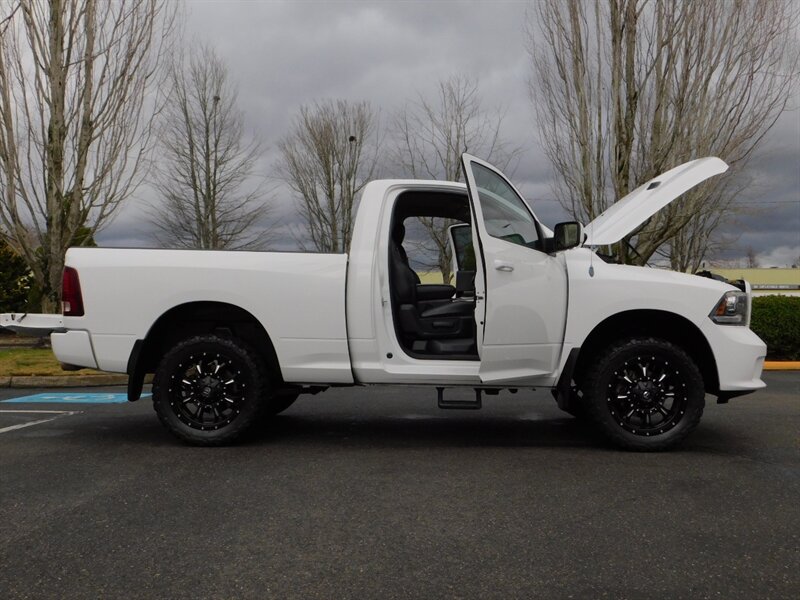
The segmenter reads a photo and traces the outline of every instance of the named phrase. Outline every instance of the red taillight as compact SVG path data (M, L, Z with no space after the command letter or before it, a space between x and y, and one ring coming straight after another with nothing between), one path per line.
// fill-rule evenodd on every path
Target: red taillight
M74 268L68 267L64 268L62 282L62 312L64 316L84 316L84 310L78 273Z

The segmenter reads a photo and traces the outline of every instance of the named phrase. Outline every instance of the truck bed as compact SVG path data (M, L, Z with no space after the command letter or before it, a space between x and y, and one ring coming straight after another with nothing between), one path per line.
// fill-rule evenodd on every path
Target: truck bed
M67 252L66 265L78 270L85 306L84 317L64 317L68 328L90 331L92 349L98 368L108 371L125 372L131 351L137 339L143 339L154 322L171 308L197 301L228 303L246 310L262 323L281 359L281 370L285 381L303 383L351 383L352 379L346 334L345 293L347 255L341 254L87 248L73 248Z

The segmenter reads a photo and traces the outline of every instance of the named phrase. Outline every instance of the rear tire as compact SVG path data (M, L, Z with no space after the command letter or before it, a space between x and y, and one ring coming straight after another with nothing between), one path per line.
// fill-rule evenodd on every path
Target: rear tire
M680 443L695 429L702 415L705 401L704 381L696 364L682 348L662 339L637 337L622 340L611 345L599 359L587 370L583 383L586 408L605 436L618 447L638 451L660 451L672 448Z
M240 340L216 335L198 335L182 341L165 354L156 370L152 388L154 408L162 424L180 439L193 445L214 446L229 444L241 438L264 414L268 406L267 401L269 383L261 356Z

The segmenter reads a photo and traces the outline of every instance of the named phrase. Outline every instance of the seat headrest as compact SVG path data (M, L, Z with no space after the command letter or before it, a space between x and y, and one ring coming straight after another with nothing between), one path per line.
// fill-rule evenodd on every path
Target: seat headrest
M392 233L392 237L393 241L397 244L402 244L405 236L405 228L402 222L395 223Z

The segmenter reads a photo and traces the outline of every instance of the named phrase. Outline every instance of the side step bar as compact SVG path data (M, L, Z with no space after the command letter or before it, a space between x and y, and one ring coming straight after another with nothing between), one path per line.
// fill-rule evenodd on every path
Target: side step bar
M482 408L482 390L478 388L475 388L475 400L446 400L444 397L444 387L437 387L438 405L439 409L467 409L476 410Z

